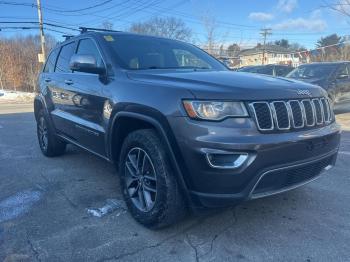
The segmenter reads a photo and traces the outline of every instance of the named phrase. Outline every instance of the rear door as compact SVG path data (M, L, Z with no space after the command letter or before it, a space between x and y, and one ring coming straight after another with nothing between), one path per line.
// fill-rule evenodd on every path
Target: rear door
M51 74L50 81L51 81L50 90L51 99L53 104L53 110L51 114L55 127L58 133L67 136L67 137L75 139L74 132L75 130L73 120L68 113L70 107L72 107L73 103L72 98L74 97L74 93L71 89L69 80L71 80L72 72L69 67L70 59L74 53L76 45L77 44L73 41L64 45L60 48L58 56L55 67L55 72Z
M58 53L61 49L57 48L52 50L47 60L42 72L39 77L39 80L38 78L41 93L44 97L47 107L49 111L53 109L54 108L51 93L50 91L55 84L55 82L54 71Z

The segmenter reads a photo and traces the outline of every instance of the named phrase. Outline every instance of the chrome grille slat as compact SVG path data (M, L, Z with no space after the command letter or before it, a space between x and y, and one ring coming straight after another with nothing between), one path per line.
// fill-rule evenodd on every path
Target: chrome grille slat
M299 100L289 100L288 103L290 109L291 121L293 123L293 127L296 128L303 128L305 120L303 108Z
M321 102L324 114L324 119L325 123L329 123L330 121L330 109L328 104L328 100L324 99L326 98L321 98L320 100Z
M265 101L259 101L250 103L249 106L255 118L259 131L284 131L294 129L299 129L307 127L309 128L322 125L329 124L332 120L332 114L328 98L323 98L300 99L301 100L294 99L286 101L273 101L269 102Z
M288 112L287 106L285 102L283 101L275 101L270 104L272 109L274 121L278 130L289 130L290 128L290 118Z
M253 112L259 130L264 131L270 131L274 129L274 125L272 113L271 109L268 103L266 102L254 102L250 104L250 106ZM268 112L266 116L265 116L267 122L265 125L261 124L261 121L264 121L265 119L260 119L262 118L260 115L260 111L261 111L267 110ZM260 110L259 108L260 106Z
M315 111L315 116L316 124L319 125L323 123L324 122L323 117L324 119L322 109L319 99L312 99L312 101Z

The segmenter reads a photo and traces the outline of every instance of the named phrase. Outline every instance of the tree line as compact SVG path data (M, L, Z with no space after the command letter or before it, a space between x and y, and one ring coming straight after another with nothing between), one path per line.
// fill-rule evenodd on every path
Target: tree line
M38 55L41 51L40 40L39 36L21 36L17 35L9 38L0 38L0 88L21 91L34 92L36 88L38 74L42 66L42 64L38 62ZM46 47L48 51L54 46L56 45L56 40L52 37L48 36L46 39Z
M39 36L21 36L17 35L9 38L0 37L0 88L33 92L37 86L37 77L43 65L38 62L38 55L41 51ZM156 17L145 21L132 24L127 30L135 33L159 36L180 40L196 44L196 39L195 35L182 19L171 17ZM237 57L241 49L240 43L234 43L224 46L224 36L220 36L217 30L219 28L212 17L204 17L203 22L205 41L200 46L213 56L220 57L228 56L231 57ZM345 45L347 40L335 34L321 38L316 43L316 48L332 45L334 46L321 51L324 51L316 56L310 56L311 61L325 61L350 60L350 49L349 45ZM283 47L293 52L307 50L303 46L297 43L290 43L286 38L272 42L268 42L267 45L275 45ZM46 36L46 43L47 52L58 43L53 36ZM113 23L106 21L100 26L107 29L113 29ZM262 45L258 43L255 48L262 48Z

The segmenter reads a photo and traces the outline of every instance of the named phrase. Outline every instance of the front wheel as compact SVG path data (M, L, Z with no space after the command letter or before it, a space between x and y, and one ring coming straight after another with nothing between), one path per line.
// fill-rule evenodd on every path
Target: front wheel
M65 151L66 147L66 143L65 143L58 138L57 138L49 124L46 116L45 115L43 110L42 110L38 113L37 124L37 135L40 148L43 154L48 157L52 157L62 155Z
M119 170L123 195L129 210L133 217L140 223L150 228L158 228L167 226L176 222L185 215L185 205L176 179L168 162L167 155L156 133L152 130L140 130L132 132L128 135L123 144L120 157Z

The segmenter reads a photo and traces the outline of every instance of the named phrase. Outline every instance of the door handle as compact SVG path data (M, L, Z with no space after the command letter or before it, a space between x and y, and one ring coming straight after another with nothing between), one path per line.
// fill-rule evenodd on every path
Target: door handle
M51 82L51 78L46 78L43 80L47 83Z
M73 81L71 80L65 80L64 82L66 83L64 84L71 85L73 84Z

